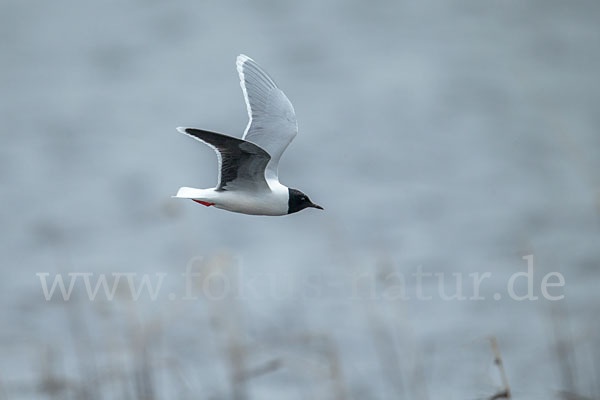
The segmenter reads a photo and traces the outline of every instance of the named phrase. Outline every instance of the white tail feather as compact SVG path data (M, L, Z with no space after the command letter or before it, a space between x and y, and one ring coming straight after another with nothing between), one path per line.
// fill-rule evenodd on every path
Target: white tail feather
M199 189L187 187L181 187L178 191L176 195L171 197L179 198L192 199L207 200L211 200L213 196L211 194L215 193L212 189Z

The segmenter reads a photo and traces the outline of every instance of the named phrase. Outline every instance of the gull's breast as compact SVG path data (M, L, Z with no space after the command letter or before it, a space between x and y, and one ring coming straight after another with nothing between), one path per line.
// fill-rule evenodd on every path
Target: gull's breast
M286 215L288 212L288 194L287 190L284 191L277 187L276 190L255 192L247 191L226 191L219 192L218 199L214 199L215 207L233 212L255 215L267 215L271 216Z

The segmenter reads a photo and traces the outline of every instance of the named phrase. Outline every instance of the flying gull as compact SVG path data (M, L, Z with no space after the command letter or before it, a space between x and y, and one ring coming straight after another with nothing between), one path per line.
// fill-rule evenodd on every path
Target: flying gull
M176 128L180 132L186 134L208 145L216 151L219 164L219 175L216 187L208 189L181 187L175 197L189 199L208 207L212 206L222 209L243 214L277 216L295 213L309 207L324 210L321 206L314 204L307 195L296 189L286 187L278 181L278 166L281 156L298 132L296 117L292 104L267 73L252 59L244 55L239 55L236 63L249 117L249 122L241 139L218 133L192 128Z

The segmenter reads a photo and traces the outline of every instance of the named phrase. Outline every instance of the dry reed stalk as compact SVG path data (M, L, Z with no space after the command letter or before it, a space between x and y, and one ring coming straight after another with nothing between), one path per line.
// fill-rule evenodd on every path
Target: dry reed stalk
M492 350L494 354L494 363L497 367L499 371L501 379L502 385L502 390L490 397L489 400L506 399L512 399L511 393L510 386L509 386L502 359L497 342L495 337L491 337L490 339Z

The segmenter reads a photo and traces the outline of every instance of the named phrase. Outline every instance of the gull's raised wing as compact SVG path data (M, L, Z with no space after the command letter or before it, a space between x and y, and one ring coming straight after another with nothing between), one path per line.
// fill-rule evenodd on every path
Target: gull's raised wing
M271 158L267 152L255 144L248 141L213 132L191 128L177 128L178 131L201 141L211 147L216 151L219 163L219 175L216 190L221 191L231 189L262 190L270 190L265 178L265 169Z
M249 121L242 139L256 143L272 157L266 168L266 178L271 179L278 179L278 165L281 155L297 134L298 130L294 108L288 98L277 86L271 77L252 59L244 55L239 55L236 64L240 78L240 82L247 106Z

